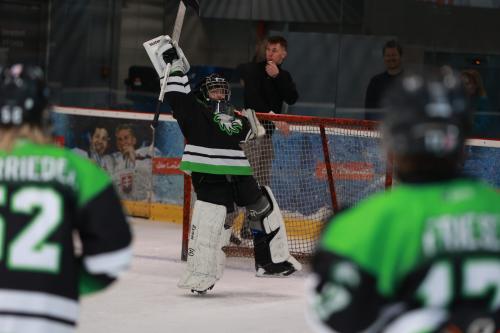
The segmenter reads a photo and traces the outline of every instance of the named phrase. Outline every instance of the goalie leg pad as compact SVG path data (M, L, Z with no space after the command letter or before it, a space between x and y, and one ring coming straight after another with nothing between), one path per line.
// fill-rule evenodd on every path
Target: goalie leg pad
M262 276L289 275L296 271L301 270L302 266L289 252L285 224L282 215L272 192L268 186L262 188L265 200L269 203L269 209L259 211L266 211L263 217L259 214L249 215L254 235L254 250L257 275ZM260 221L255 221L255 216L259 217Z
M224 223L226 215L226 207L198 200L196 200L194 207L189 237L187 267L178 284L178 288L188 289L199 292L203 292L211 288L218 279L217 276L221 275L219 265L221 263L219 259L225 231L224 227Z
M217 268L216 279L217 281L221 279L222 277L225 266L226 259L226 255L223 249L225 246L229 245L232 233L231 226L225 225L224 224L224 229L222 233L222 237L220 239L220 245L218 246L217 257Z

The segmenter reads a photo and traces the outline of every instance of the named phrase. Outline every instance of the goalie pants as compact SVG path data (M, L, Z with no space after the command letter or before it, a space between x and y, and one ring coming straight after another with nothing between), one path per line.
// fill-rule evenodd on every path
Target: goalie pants
M192 183L198 199L199 200L227 207L227 213L232 213L235 209L234 205L242 207L255 203L262 195L262 193L257 182L253 176L220 175L192 172Z

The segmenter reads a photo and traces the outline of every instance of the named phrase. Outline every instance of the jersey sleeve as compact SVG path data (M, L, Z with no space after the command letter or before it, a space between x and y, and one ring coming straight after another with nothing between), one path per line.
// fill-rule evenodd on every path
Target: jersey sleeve
M76 228L82 245L82 255L80 259L79 289L81 295L98 291L110 284L122 273L127 269L131 259L131 230L124 214L120 200L116 193L109 177L104 171L93 163L84 159L76 158L73 162L77 171L76 176L78 203Z
M390 292L386 292L381 286L381 270L392 270L384 261L385 251L375 239L384 239L384 228L380 228L377 222L381 217L367 207L367 209L348 210L335 217L326 227L312 262L312 278L308 288L309 298L309 317L318 327L326 327L337 332L357 332L366 330L385 321L387 317L384 313L386 306L396 306ZM389 307L393 311L402 311L402 309Z
M324 327L336 332L360 332L374 325L379 319L380 309L388 302L377 290L375 277L350 259L325 250L319 250L314 257L312 265L313 274L308 283L309 319L319 331L325 331Z
M197 109L194 107L195 99L196 99L193 92L191 90L188 77L185 75L180 76L178 75L171 75L168 79L165 92L165 99L169 104L172 109L173 115L177 120L182 122L189 119L192 115L192 114Z

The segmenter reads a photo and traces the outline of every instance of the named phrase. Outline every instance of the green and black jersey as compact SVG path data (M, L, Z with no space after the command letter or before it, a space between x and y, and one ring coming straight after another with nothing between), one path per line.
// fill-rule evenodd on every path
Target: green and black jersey
M203 104L191 90L187 76L177 76L173 75L168 78L165 97L173 111L173 116L177 121L182 132L187 141L180 165L180 169L187 172L193 172L223 175L252 175L253 171L240 145L241 142L246 140L251 133L250 125L245 117L231 116L221 113L214 113L208 106Z
M310 317L320 331L347 332L433 332L447 325L463 328L472 325L495 325L497 332L500 319L500 195L496 190L481 182L469 179L456 179L448 182L420 184L402 184L392 190L378 194L364 201L354 208L341 213L330 222L325 229L313 261L314 274L312 279Z
M26 333L35 332L59 333L72 332L76 325L79 310L78 299L80 295L100 290L108 285L128 266L131 256L131 233L120 203L107 174L92 162L65 149L50 145L39 145L26 140L19 140L11 152L0 151L0 333ZM74 246L74 235L79 237L78 246Z

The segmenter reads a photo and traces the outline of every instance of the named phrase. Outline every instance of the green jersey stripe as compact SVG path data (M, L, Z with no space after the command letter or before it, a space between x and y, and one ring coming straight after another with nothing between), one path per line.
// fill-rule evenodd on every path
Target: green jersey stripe
M252 168L249 166L239 166L217 165L191 162L185 161L180 162L180 169L184 171L196 172L213 174L230 175L252 175Z

